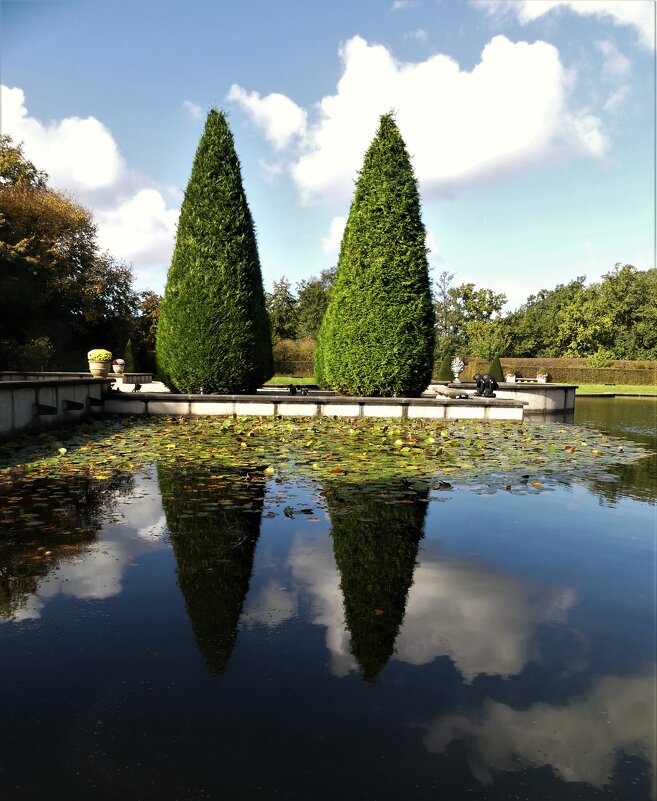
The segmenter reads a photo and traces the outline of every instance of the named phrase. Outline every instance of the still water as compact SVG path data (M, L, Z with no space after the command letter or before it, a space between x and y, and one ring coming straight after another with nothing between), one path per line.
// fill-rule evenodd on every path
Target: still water
M0 797L17 801L97 799L528 799L655 799L655 538L657 479L656 401L577 399L577 422L642 441L656 456L610 470L608 476L557 482L538 491L491 492L472 486L410 492L406 483L354 487L347 482L280 484L271 478L236 483L186 467L155 468L101 482L86 479L32 482L29 501L35 514L48 511L50 525L0 547Z

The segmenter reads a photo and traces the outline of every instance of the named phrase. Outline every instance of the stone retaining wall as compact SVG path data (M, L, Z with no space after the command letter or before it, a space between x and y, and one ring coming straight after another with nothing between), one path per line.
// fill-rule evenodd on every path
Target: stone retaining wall
M78 379L30 380L11 381L6 379L0 382L0 438L7 438L19 433L37 431L77 420L102 411L104 394L110 386L109 380L95 379L88 377Z

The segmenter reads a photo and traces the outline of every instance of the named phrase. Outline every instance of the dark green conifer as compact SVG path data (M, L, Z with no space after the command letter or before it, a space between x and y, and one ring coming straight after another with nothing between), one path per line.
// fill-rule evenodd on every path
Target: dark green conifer
M500 383L504 382L504 375L499 357L500 356L495 355L490 365L488 370L488 374L495 380Z
M382 115L378 131L366 154L357 184L342 242L336 277L316 347L316 375L318 382L349 395L417 396L428 386L433 369L434 319L425 241L425 230L421 217L419 193L406 148L392 116Z
M437 379L439 381L446 381L450 382L453 381L453 374L451 370L451 362L454 357L452 356L447 356L443 361L440 368Z
M160 378L172 389L182 392L230 392L253 391L272 375L271 338L253 222L242 185L240 166L229 127L222 111L211 109L196 154L181 210L176 243L161 309L157 332L157 367Z

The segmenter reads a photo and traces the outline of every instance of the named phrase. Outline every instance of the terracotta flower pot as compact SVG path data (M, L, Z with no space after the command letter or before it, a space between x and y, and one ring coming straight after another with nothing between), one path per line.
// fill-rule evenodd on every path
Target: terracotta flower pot
M108 374L111 363L110 361L91 361L91 359L88 363L90 372L94 378L106 378Z

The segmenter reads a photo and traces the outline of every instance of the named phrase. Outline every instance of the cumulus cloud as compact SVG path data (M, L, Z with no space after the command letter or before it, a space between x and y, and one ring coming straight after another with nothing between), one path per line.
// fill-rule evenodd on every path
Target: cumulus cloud
M414 40L421 43L425 43L428 38L427 32L423 28L419 28L409 32L405 36L405 38Z
M330 255L338 254L340 249L343 234L346 226L347 218L343 216L335 216L331 221L329 231L326 237L321 240L321 244L323 252Z
M128 166L107 126L94 117L70 117L45 123L29 114L24 93L20 88L1 86L2 130L17 142L23 142L25 156L49 174L51 187L72 192L80 202L92 210L98 225L99 243L116 257L134 263L136 276L144 276L155 268L160 269L169 263L173 247L178 210L168 205L163 194L145 177Z
M421 62L399 63L384 45L370 44L357 35L340 47L343 70L334 94L321 99L310 122L295 103L263 105L267 99L234 86L230 93L259 123L276 148L291 141L292 133L299 133L289 167L303 201L343 205L352 194L354 181L366 150L375 133L380 115L393 109L425 194L449 193L459 186L486 181L560 154L600 156L608 149L601 120L588 110L573 105L570 92L572 78L561 62L557 49L546 42L515 43L499 35L485 46L478 64L470 71L461 69L454 59L439 53ZM286 109L294 108L291 118Z
M502 703L489 701L478 716L454 715L440 717L426 728L424 743L429 752L446 753L451 742L464 741L472 773L483 784L492 784L496 772L522 771L527 768L548 765L565 782L584 782L601 789L610 783L620 754L641 757L649 762L652 779L652 797L655 798L655 692L654 673L635 677L605 676L596 681L587 697L563 706L545 703L536 703L526 709L515 709Z
M183 100L182 106L190 115L193 119L201 119L203 115L203 111L202 107L188 100Z
M287 147L295 137L303 136L306 129L307 113L286 96L278 93L272 93L262 98L257 91L248 92L238 85L233 83L227 96L227 100L235 102L240 106L277 150Z
M178 210L168 208L162 195L156 189L142 189L124 202L111 209L99 210L96 215L99 225L99 243L118 258L134 261L145 269L169 261L173 242L175 238Z
M645 48L655 48L655 6L653 0L579 0L516 0L512 2L505 0L475 0L475 4L483 8L490 14L515 14L522 25L527 24L553 11L568 11L584 16L593 16L610 21L617 26L630 26L638 35L638 41Z
M623 79L627 77L631 70L631 62L617 47L614 43L608 40L596 41L596 46L604 58L603 74L607 77L613 79Z

